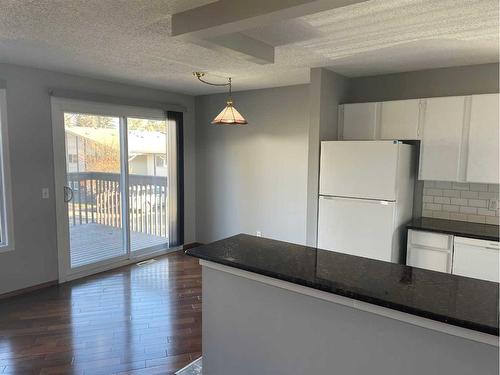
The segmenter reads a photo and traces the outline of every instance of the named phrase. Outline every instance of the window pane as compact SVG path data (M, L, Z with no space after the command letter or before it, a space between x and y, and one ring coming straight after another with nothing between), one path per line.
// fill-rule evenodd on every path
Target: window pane
M167 124L165 120L155 120L128 118L128 153L129 175L129 207L131 250L135 251L148 248L168 245L168 222L167 177L168 173L167 162Z
M120 169L120 147L119 118L84 114L64 113L66 148L67 184L68 194L73 197L68 203L68 213L70 229L70 243L71 267L73 268L117 257L126 254L123 238L120 183L121 176Z

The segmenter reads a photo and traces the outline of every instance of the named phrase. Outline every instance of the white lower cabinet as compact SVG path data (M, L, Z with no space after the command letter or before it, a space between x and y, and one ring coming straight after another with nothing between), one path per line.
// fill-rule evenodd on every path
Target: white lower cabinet
M414 230L408 230L407 265L441 272L450 273L462 276L497 282L500 282L500 255L499 242L474 239L438 233Z
M431 270L436 271L450 273L451 258L451 254L449 252L438 249L431 249L415 246L414 245L408 255L408 259L407 264L414 267L422 268Z
M437 233L413 230L409 230L408 233L407 260L407 265L415 267L427 269L435 271L451 273L453 242L453 236Z
M499 282L499 257L500 251L498 242L487 241L460 237L455 237L454 242L454 252L452 273L463 276Z

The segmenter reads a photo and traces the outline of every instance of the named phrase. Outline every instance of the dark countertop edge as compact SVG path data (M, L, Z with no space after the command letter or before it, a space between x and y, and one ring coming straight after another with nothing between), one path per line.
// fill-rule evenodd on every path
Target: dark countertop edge
M492 235L481 233L474 233L457 230L450 228L436 227L428 223L422 223L422 221L429 220L433 220L442 221L441 225L446 225L446 222L454 223L463 225L468 222L466 222L444 219L431 218L421 217L422 218L415 219L409 222L406 226L407 229L411 229L416 230L453 235L468 238L490 241L500 242L500 234ZM499 227L493 224L470 223L468 224L475 225L481 225L486 226Z
M462 237L482 240L499 242L500 238L499 237L477 234L473 234L450 230L441 229L424 227L418 226L419 225L408 224L406 229L410 229L428 232L439 233L458 236Z
M278 274L251 267L245 266L216 258L194 254L189 250L184 251L186 255L200 259L250 272L269 277L329 293L349 298L383 307L421 317L437 321L455 326L472 330L496 336L499 336L499 328L482 325L449 317L420 310L403 305L366 296L352 292L347 291L340 288L334 291L323 289L299 279L295 279Z

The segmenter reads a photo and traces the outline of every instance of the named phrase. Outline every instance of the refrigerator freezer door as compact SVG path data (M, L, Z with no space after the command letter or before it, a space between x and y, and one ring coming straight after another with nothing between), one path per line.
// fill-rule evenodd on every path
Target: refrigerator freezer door
M395 203L367 200L330 197L320 197L319 202L318 248L336 251L342 253L386 261L398 261L393 256L393 246L395 207Z
M320 195L338 196L392 201L396 199L397 165L398 161L399 145L389 141L330 141L332 142L321 142Z

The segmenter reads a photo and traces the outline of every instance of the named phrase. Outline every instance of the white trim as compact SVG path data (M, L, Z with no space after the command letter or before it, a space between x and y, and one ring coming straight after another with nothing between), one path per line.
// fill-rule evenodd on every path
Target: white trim
M104 103L63 98L51 97L51 102L53 106L57 106L62 113L67 112L116 117L145 118L156 120L166 120L166 112L160 109L139 107L124 105Z
M90 267L85 268L72 273L67 275L64 279L59 278L59 283L63 283L109 270L128 265L132 264L137 263L144 260L150 259L167 254L178 251L184 249L180 245L179 247L171 248L164 249L138 256L133 256L130 258L105 263L98 266Z
M128 139L128 121L126 117L120 117L120 144L125 146L125 150L120 149L121 154L120 157L120 167L121 171L120 182L121 203L122 213L121 211L123 228L122 231L122 239L126 249L130 249L127 254L130 259L131 251L132 253L130 231L129 190L129 162Z
M66 158L66 148L64 124L64 112L118 117L120 121L121 153L121 160L125 154L128 158L127 135L123 133L127 131L126 118L145 118L155 120L168 121L165 110L95 102L55 97L51 97L53 145L55 176L55 195L56 203L58 266L59 282L64 282L105 270L136 262L140 259L147 259L154 255L160 255L177 249L168 248L168 244L156 246L134 252L130 246L130 238L125 239L126 249L122 255L109 259L76 268L71 268L70 259L70 237L67 204L64 200L64 187L67 183ZM122 169L128 170L128 163L123 163ZM124 193L124 186L122 192L122 199L128 200ZM128 176L123 181L128 180ZM128 214L123 217L128 218ZM167 122L167 130L169 125Z
M177 166L178 162L177 139L177 124L173 121L167 120L167 158L168 162L167 166L168 170L168 187L167 185L168 192L167 199L168 203L167 216L167 223L169 232L168 239L170 244L177 244L179 240L177 237L179 223L177 221L178 214L177 210L178 204L177 205L178 195L178 173Z
M0 253L14 250L14 224L13 215L12 192L10 160L8 129L7 114L6 89L0 89L0 198L1 232L3 237L0 243Z
M460 327L391 309L326 292L292 283L266 276L215 263L210 261L200 260L200 265L209 268L266 284L330 302L335 303L382 316L432 330L498 347L499 345L499 337L481 332Z
M63 277L59 277L59 283L69 281L101 272L123 266L127 265L157 256L163 255L173 251L178 251L183 247L169 248L163 245L159 245L157 246L150 247L135 251L131 251L129 255L125 252L120 256L85 265L75 268L69 267L67 271L63 275Z
M67 275L70 269L70 258L68 249L70 245L69 240L68 214L67 205L64 201L64 187L66 184L66 160L64 121L64 106L59 99L51 98L52 131L53 139L54 168L55 178L55 187L54 194L56 207L57 240L58 262L58 274L60 282L67 281Z
M87 101L99 103L106 103L114 105L120 105L147 108L160 109L165 111L188 112L188 109L183 104L172 104L148 100L130 98L100 94L78 91L69 90L63 89L53 88L48 90L51 97L63 99L71 99L81 101Z

